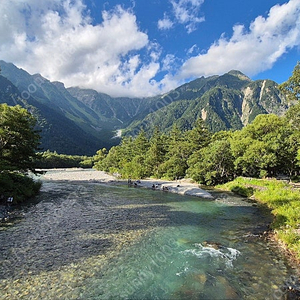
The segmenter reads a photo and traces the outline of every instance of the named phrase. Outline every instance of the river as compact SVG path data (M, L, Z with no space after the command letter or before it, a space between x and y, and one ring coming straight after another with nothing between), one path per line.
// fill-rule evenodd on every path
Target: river
M241 198L223 193L215 194L216 200L203 200L193 197L116 185L111 186L91 183L52 181L44 181L40 195L27 205L14 208L9 221L0 225L0 299L256 299L284 299L284 287L295 280L294 271L272 243L266 241L260 235L272 217L266 211Z

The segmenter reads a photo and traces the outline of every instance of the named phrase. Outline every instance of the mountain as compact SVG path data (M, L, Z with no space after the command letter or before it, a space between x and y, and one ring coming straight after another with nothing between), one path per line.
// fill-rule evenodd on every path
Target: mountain
M161 97L161 104L167 104L149 114L142 119L135 119L125 130L126 134L131 134L137 132L142 128L147 132L152 132L157 125L162 131L168 131L175 124L182 129L191 129L197 118L202 118L205 122L211 131L216 132L221 130L240 129L249 123L251 123L258 114L264 114L273 113L281 116L287 110L289 105L283 95L279 92L277 83L270 80L261 80L253 81L239 71L231 71L221 76L213 76L206 78L202 77L179 87L173 91Z
M62 82L51 82L39 74L32 75L10 63L0 61L1 72L0 81L0 102L12 105L19 104L32 112L38 120L38 127L41 131L43 149L68 154L85 154L92 155L99 149L104 147L108 148L119 143L120 139L116 137L116 131L121 129L125 135L136 135L142 128L150 135L156 125L163 131L169 131L175 123L182 129L190 129L193 125L197 118L201 117L206 123L209 129L215 132L220 130L239 129L251 122L259 114L275 113L280 116L286 111L289 105L279 91L276 83L269 80L261 80L253 81L239 71L232 71L220 76L202 77L181 86L163 95L147 98L132 98L124 97L114 98L106 94L100 93L94 90L75 87L66 88Z
M49 149L52 151L57 151L58 153L77 154L94 154L97 149L99 149L100 143L95 141L92 137L86 133L73 122L55 110L43 104L31 97L28 97L26 101L22 95L22 94L14 84L4 77L0 75L0 103L6 103L12 106L19 105L25 108L33 114L37 120L37 127L36 129L41 131L41 149L45 150Z
M38 126L42 131L42 148L61 153L72 154L93 154L99 149L105 147L109 148L113 145L118 144L119 140L113 138L115 135L115 130L119 128L122 123L101 121L101 117L93 110L71 95L65 87L63 83L57 82L51 82L38 74L31 75L25 71L16 67L12 64L0 61L1 72L2 76L1 80L7 79L10 82L3 82L3 86L1 90L5 91L6 86L14 86L14 97L16 101L12 101L8 94L1 101L13 105L19 104L24 107L29 106L39 121Z
M146 105L151 102L151 98L126 98L128 97L113 98L106 94L100 93L94 90L88 89L81 89L77 87L72 87L67 89L70 94L85 105L97 113L102 122L108 126L108 124L119 127L124 127L124 124L127 124L131 122L133 118L137 116L140 112L144 110Z

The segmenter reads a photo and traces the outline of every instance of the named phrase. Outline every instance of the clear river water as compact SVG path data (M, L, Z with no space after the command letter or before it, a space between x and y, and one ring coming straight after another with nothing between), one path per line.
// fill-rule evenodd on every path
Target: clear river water
M241 198L223 193L214 194L215 200L204 200L194 197L117 185L109 186L104 184L45 181L40 195L29 204L14 208L11 214L11 219L0 225L0 299L256 299L285 299L283 288L290 281L294 281L294 271L279 252L276 246L260 237L270 219L268 212Z

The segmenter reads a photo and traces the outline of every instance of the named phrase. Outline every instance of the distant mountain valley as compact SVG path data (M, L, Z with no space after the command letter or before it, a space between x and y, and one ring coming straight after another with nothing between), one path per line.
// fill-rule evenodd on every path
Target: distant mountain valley
M101 148L109 148L119 143L121 130L123 135L137 135L142 128L149 136L157 125L161 131L169 131L175 123L181 129L191 129L197 118L202 118L213 133L222 130L237 130L252 122L257 115L273 113L279 115L283 115L290 105L278 89L278 84L270 80L252 80L239 71L231 71L225 74L199 78L183 85L165 94L147 98L112 97L94 90L75 87L66 88L62 82L51 82L37 73L32 75L10 63L0 61L0 103L6 103L10 105L20 105L28 109L37 118L37 127L41 132L41 149L55 151L62 154L92 155Z

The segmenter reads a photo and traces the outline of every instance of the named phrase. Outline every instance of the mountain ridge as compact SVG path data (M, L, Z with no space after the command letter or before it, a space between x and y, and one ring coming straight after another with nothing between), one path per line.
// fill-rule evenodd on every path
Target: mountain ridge
M126 134L131 134L137 132L141 129L151 133L157 125L164 131L169 131L174 123L181 129L190 129L198 117L203 118L210 130L214 132L222 130L239 129L252 122L258 114L274 113L278 115L282 115L287 110L290 105L278 89L278 84L270 80L259 80L253 81L239 71L234 70L222 75L216 75L205 78L201 77L183 85L163 96L166 99L176 99L165 106L150 114L141 120L135 120L130 124L126 130ZM175 104L180 101L180 104Z
M18 101L37 109L36 113L44 117L43 122L53 127L54 118L60 125L65 123L68 128L66 137L60 129L55 144L44 127L42 132L44 149L57 150L61 153L70 154L90 154L103 147L110 148L121 140L115 137L115 131L122 129L125 135L135 135L143 128L149 136L157 125L162 131L168 131L175 124L184 130L190 129L193 125L197 118L201 117L211 131L239 129L252 122L257 115L271 113L282 115L290 105L279 91L277 83L270 80L259 80L253 81L239 70L232 70L222 75L215 75L208 77L201 77L180 86L165 94L146 98L112 97L104 93L100 93L91 89L82 89L78 87L65 87L63 83L58 81L52 82L38 74L32 75L10 63L0 61L2 80L5 78L18 90L17 94ZM2 92L2 103L7 102L14 103L9 100L10 95L6 94L7 100L3 98L5 85L0 79L0 92ZM72 135L72 128L79 141L73 138L66 147L61 146L64 140L68 140ZM77 146L72 148L72 143Z
M98 148L98 144L95 144L91 137L74 124L68 119L54 110L37 101L33 97L29 97L27 100L23 99L19 90L6 78L0 75L0 103L6 103L12 106L19 105L25 108L35 116L37 120L37 125L36 129L42 131L41 140L41 145L45 150L49 149L53 151L62 152L66 149L71 149L68 154L74 154L78 153L82 154L86 153L86 145L90 148Z

